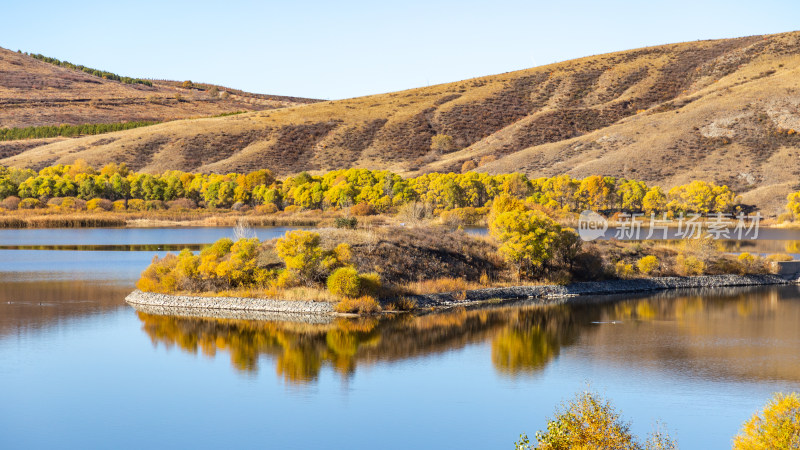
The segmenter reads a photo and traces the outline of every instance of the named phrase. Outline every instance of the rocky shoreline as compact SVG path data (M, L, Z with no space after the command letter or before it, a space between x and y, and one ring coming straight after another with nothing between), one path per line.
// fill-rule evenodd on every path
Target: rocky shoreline
M249 312L266 312L290 314L302 314L329 315L334 313L333 302L296 301L255 298L231 297L208 297L173 295L140 291L136 289L125 298L126 302L135 306L143 306L151 308L162 308L218 310Z
M797 282L797 277L767 274L759 275L727 275L710 275L687 277L661 277L621 280L612 280L592 282L581 282L563 285L522 286L491 288L436 294L431 294L411 297L422 307L451 307L497 300L501 301L527 298L532 299L559 300L572 297L640 293L663 290L730 287L793 284Z
M538 303L563 303L574 297L640 293L676 289L687 289L792 284L797 282L796 276L762 275L711 275L691 277L670 277L573 283L568 285L521 286L489 288L447 293L412 296L419 307L441 309L490 303L504 303L526 299L539 299ZM124 299L138 310L148 313L166 315L196 315L220 317L305 321L326 321L322 317L335 315L332 303L324 302L228 297L204 297L173 295L145 292L135 290Z

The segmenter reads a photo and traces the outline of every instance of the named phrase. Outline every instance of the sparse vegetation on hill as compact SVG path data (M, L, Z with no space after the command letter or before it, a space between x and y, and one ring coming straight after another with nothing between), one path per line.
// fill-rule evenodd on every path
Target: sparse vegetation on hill
M72 125L46 126L19 128L0 128L0 141L27 139L34 139L56 137L73 137L83 135L93 135L136 128L156 124L157 122L140 121L140 122L107 123Z
M49 126L134 122L161 122L188 118L207 117L223 113L272 109L312 102L317 100L249 93L219 86L196 83L189 90L180 88L179 83L162 80L143 80L144 84L113 74L59 61L54 58L39 57L0 48L0 128L21 128ZM23 145L0 145L0 157L11 156L54 141L30 141ZM83 148L101 145L108 141L98 141ZM175 94L181 92L183 99L179 103L175 98Z
M127 84L139 84L147 86L152 86L152 81L122 76L109 72L91 68L81 65L73 64L67 61L62 61L58 59L49 57L39 54L30 54L31 57L48 63L84 72L94 76L109 80L118 81Z

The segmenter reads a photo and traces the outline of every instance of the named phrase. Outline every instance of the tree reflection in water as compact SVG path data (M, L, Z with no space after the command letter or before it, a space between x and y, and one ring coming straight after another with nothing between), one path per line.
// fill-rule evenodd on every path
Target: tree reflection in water
M797 300L797 287L719 290L687 294L663 293L646 298L607 297L590 299L571 305L520 305L466 310L462 309L418 315L402 315L377 318L338 319L328 324L189 318L138 313L144 329L155 345L175 346L192 353L200 352L212 358L219 351L229 352L233 367L241 371L258 371L259 357L264 356L274 361L277 373L290 383L307 383L316 381L322 367L327 365L344 376L354 373L358 365L403 359L461 348L471 343L491 342L492 364L500 374L510 376L532 374L541 370L565 348L579 341L592 343L625 342L636 344L640 324L669 324L669 328L657 328L668 334L694 337L749 334L748 327L763 335L763 323L753 319L767 317L774 322L784 316L792 323L773 325L782 337L798 331L794 325L799 311L797 301L779 302L782 296ZM663 356L644 348L625 355L645 361ZM703 350L680 348L672 351L684 359L702 355ZM747 348L713 350L719 353L732 351L747 354ZM608 328L601 325L609 322L629 325ZM788 314L774 314L782 304Z

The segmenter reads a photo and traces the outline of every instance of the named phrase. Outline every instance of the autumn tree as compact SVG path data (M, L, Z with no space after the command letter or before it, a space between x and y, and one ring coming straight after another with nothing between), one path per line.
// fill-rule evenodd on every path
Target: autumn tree
M531 446L527 436L523 435L515 448L522 450L531 450L535 449L548 450L591 449L669 450L677 448L676 442L666 433L658 430L648 436L644 445L631 433L630 424L622 419L621 415L610 402L594 392L588 391L578 394L559 408L553 418L548 420L546 430L537 432L536 436L537 446Z
M553 258L562 232L561 227L554 221L538 211L531 211L516 209L500 213L490 224L490 233L500 244L498 251L516 270L519 278L530 278L541 273L548 261Z
M432 137L431 142L431 150L441 153L447 153L455 150L455 145L452 137L448 135L444 134L437 134Z
M756 414L744 424L740 432L734 439L733 450L777 449L795 449L800 448L800 397L795 393L787 395L776 394L770 401L763 410Z
M661 212L665 210L667 202L667 198L661 188L656 186L648 190L642 200L642 208L645 213L649 214Z

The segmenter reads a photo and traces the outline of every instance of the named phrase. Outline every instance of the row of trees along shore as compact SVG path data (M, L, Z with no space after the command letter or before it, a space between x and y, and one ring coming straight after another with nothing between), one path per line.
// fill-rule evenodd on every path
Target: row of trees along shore
M417 202L429 205L435 212L486 208L499 195L506 194L552 210L578 212L588 208L597 211L642 211L646 213L730 213L736 209L738 198L728 187L697 180L666 190L637 180L595 175L580 179L564 175L532 179L521 173L491 175L484 173L432 173L406 179L390 171L359 169L336 170L317 176L305 172L280 180L267 169L244 173L211 174L168 171L161 174L136 173L123 164L108 164L98 170L79 159L72 165L56 165L38 170L0 167L0 200L17 199L20 208L42 207L52 198L102 199L113 203L105 209L164 209L178 199L182 207L227 208L258 207L260 212L292 211L352 207L360 214L389 213L406 204Z

